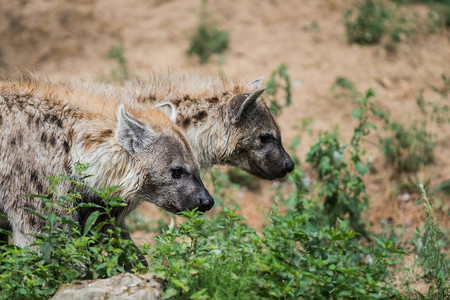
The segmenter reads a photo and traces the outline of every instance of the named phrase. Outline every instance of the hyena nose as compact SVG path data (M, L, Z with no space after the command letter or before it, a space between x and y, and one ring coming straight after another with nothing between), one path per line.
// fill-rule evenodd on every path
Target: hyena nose
M210 210L214 205L214 200L208 192L206 192L205 195L203 195L199 197L199 201L200 205L199 210L203 212Z
M295 165L295 164L291 158L289 158L289 159L285 161L284 165L286 170L287 170L288 173L292 171L294 169Z

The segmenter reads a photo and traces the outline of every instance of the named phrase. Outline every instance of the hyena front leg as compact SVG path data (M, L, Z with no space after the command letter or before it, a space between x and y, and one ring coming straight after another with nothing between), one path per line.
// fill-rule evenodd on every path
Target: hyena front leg
M12 232L13 241L14 245L22 248L31 245L35 239L32 235L40 233L42 228L45 226L44 222L38 217L30 212L26 211L22 211L22 213L16 214L12 216L9 216L9 221L11 226Z

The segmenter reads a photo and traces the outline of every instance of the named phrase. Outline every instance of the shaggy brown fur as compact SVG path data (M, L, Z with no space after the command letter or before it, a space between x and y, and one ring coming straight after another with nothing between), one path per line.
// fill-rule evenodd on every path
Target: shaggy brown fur
M117 210L117 225L124 227L124 216L143 201L149 201L171 212L197 208L203 211L210 209L213 204L213 200L201 182L199 175L199 165L184 135L162 112L137 105L124 109L112 92L97 93L89 92L87 88L76 88L42 82L22 81L13 81L5 79L0 82L0 213L6 214L9 219L0 221L1 228L12 228L14 243L19 246L29 245L33 239L28 234L39 232L43 225L41 220L26 210L25 206L42 212L42 202L37 198L30 198L25 195L47 193L47 181L43 175L65 174L72 175L74 162L91 163L88 173L93 175L85 180L87 184L96 188L120 185L119 195L127 199L128 207ZM101 202L88 190L81 191L85 201ZM75 217L82 222L89 215L88 211L77 210ZM63 194L71 187L66 183L60 187Z
M231 82L224 79L185 74L174 74L170 72L166 74L152 74L147 80L136 80L126 83L122 98L130 104L148 104L152 106L166 102L172 103L177 108L177 123L187 134L189 140L200 163L201 167L208 167L215 164L227 164L236 166L250 173L265 179L273 179L282 177L294 169L294 163L282 146L280 130L261 96L263 89L261 89L262 79L255 80L249 84L243 84L239 82Z

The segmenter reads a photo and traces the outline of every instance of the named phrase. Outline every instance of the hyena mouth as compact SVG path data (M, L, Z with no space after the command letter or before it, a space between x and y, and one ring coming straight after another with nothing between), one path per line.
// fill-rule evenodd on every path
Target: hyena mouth
M269 173L264 170L256 163L251 160L249 160L250 170L252 174L260 177L264 179L273 180L277 178L277 177L272 174Z
M252 170L251 173L264 179L271 180L282 178L288 173L283 170L277 169L278 170L272 172L268 172L264 170L256 163L251 160L249 160L250 168Z
M182 211L176 207L176 206L169 203L170 204L166 204L164 207L165 210L171 213L176 214Z

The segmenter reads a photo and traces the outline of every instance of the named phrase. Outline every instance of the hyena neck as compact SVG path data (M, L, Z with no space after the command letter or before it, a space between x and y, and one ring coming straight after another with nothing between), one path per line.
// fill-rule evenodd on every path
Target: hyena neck
M128 175L133 173L132 169L135 167L133 161L128 153L118 144L114 134L116 127L112 124L112 120L103 120L99 121L91 121L79 122L74 129L75 133L74 142L71 153L73 163L78 162L91 164L85 173L92 175L84 180L88 185L98 189L105 187L118 186L123 187L118 190L119 195L130 201L129 195L132 195L134 190L137 189L138 183L137 177Z
M207 113L206 110L194 111L180 111L177 123L183 127L183 122L188 119L195 120L188 126L184 126L189 140L196 155L200 165L203 168L207 168L213 165L225 164L228 158L231 154L231 147L229 147L231 140L230 131L221 108L219 105L208 108ZM203 115L205 116L201 120L196 116Z
M247 90L247 86L240 82L231 82L223 79L203 77L198 75L180 74L169 74L154 74L148 81L134 81L127 83L123 90L125 102L132 104L156 105L165 102L171 102L177 108L177 123L187 134L196 155L202 168L208 167L215 164L225 164L230 154L230 131L225 121L224 106L237 94L243 93Z

